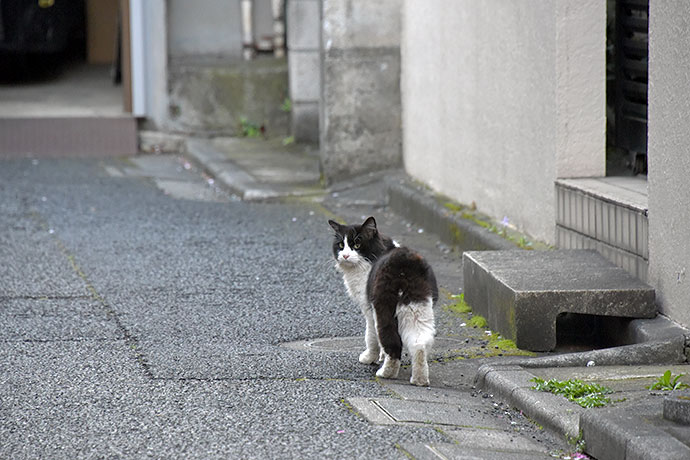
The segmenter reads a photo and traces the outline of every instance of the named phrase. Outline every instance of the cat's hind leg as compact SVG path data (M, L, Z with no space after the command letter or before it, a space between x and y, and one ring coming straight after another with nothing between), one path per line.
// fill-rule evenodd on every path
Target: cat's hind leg
M359 362L363 364L371 364L380 359L380 349L373 309L370 307L367 309L363 309L363 313L366 321L365 340L366 349L359 355Z
M384 310L380 313L377 309L376 314L376 322L379 341L384 352L385 356L383 364L376 373L377 377L388 378L397 378L400 367L400 362L402 351L402 341L398 329L398 324L395 317Z
M401 338L410 355L412 367L412 372L410 383L421 386L429 386L428 354L433 343L435 332L433 308L433 301L431 297L425 300L404 305L398 305L396 312Z

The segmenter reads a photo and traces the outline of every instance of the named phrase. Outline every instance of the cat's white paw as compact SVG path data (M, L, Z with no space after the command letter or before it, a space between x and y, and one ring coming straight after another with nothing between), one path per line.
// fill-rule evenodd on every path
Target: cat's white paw
M379 360L379 352L378 350L366 349L366 350L362 352L359 356L359 362L363 364L373 364L378 358Z
M379 354L377 362L383 362L385 359L385 353L383 349L381 349L379 353Z
M426 376L412 376L410 380L410 383L417 386L427 386L431 385L429 380L428 375Z
M414 385L421 386L429 386L429 369L428 364L426 358L426 353L424 349L415 351L412 362L412 375L410 379L410 383Z
M386 358L383 364L376 373L376 376L382 378L387 378L392 379L397 378L399 372L400 366L400 360Z

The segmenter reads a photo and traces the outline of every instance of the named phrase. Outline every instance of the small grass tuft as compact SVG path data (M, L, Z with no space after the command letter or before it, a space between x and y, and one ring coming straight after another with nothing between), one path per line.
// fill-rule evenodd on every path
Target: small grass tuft
M444 307L448 310L455 313L462 314L471 313L472 309L464 300L464 294L460 293L462 294L456 295L452 295L450 298L457 301Z
M679 379L685 375L682 373L674 377L670 370L667 370L662 376L657 379L658 380L647 388L651 390L658 390L671 391L679 389L690 388L690 385L686 384Z
M446 202L442 204L445 208L455 213L460 212L464 209L465 209L465 206L451 202Z
M485 318L479 315L475 315L470 319L468 321L468 325L475 328L486 328L488 324Z
M546 381L538 377L529 380L535 383L533 390L549 392L561 395L584 408L601 407L611 403L610 399L604 395L613 393L612 389L593 383L588 384L578 379L571 379L563 381L552 379Z

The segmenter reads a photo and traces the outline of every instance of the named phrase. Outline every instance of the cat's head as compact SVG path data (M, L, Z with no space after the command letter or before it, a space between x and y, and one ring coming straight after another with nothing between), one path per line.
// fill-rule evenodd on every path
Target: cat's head
M335 232L333 244L333 254L339 266L343 268L359 266L374 262L385 250L385 245L377 229L374 217L369 217L360 225L342 225L334 221L330 220L328 222Z

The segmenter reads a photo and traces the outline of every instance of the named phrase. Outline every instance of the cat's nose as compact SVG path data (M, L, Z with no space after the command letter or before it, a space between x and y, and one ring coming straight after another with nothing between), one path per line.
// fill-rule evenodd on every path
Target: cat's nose
M348 259L349 257L349 255L344 254L342 255L344 259Z

